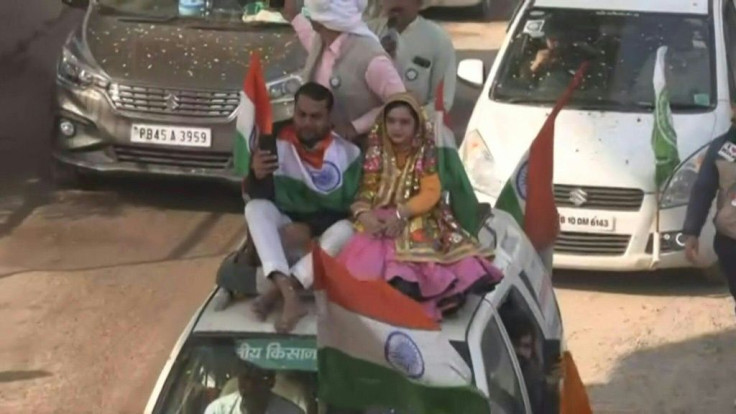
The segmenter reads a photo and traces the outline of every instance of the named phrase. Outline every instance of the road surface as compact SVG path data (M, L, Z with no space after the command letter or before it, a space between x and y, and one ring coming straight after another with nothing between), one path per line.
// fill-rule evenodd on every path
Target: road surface
M214 273L222 257L236 244L243 231L240 202L230 190L218 185L177 180L107 180L86 191L57 191L47 182L48 151L55 62L64 37L80 19L79 13L64 10L53 0L5 0L0 18L0 277L0 399L0 413L137 413L142 410L156 377L180 331L212 287ZM555 275L569 342L598 413L732 413L736 386L736 331L733 307L722 286L706 285L692 275L610 275L569 273ZM491 63L503 37L506 24L502 21L486 24L464 21L464 15L444 12L433 12L452 33L461 58L477 57ZM476 91L461 85L453 117L459 135L477 97Z

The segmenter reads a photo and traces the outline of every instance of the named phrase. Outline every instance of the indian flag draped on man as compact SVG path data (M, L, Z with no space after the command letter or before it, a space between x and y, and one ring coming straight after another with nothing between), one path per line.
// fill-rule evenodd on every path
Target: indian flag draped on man
M677 145L677 136L674 127L665 75L665 59L668 47L662 46L657 50L656 61L653 77L653 84L655 95L654 124L652 136L652 145L656 161L655 178L657 190L661 189L674 172L680 162Z
M314 151L307 152L302 149L293 127L289 126L280 130L275 142L280 165L273 175L274 189L274 203L284 212L291 215L312 214L327 210L335 212L347 212L358 189L362 171L362 157L357 147L333 135L321 142ZM252 53L248 72L245 79L236 121L237 132L234 145L234 159L235 171L245 178L250 172L251 154L261 139L272 139L272 120L270 99L266 87L259 55Z
M462 413L467 414L489 414L489 404L485 396L472 386L472 371L442 333L438 324L427 316L420 304L405 296L382 280L362 281L354 278L341 264L318 248L313 251L315 280L314 288L317 307L318 325L317 331L319 391L321 399L328 404L344 409L389 408L413 413L432 414Z

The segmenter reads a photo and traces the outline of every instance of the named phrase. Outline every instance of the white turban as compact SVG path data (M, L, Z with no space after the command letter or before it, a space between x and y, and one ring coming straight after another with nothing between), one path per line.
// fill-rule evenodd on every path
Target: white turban
M378 40L377 36L371 31L363 20L363 13L366 9L368 0L305 0L304 5L305 11L308 18L323 25L327 28L334 31L352 33L357 35L371 37Z

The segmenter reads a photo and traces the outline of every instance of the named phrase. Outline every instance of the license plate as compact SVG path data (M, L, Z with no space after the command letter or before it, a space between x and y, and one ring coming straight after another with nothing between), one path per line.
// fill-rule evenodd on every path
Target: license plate
M134 124L131 129L130 138L132 143L140 143L190 147L211 147L211 130L206 128L197 128L155 125Z
M581 211L579 212L570 212L560 213L560 227L562 231L581 232L610 232L614 230L615 226L615 217L611 215L605 215L589 212Z

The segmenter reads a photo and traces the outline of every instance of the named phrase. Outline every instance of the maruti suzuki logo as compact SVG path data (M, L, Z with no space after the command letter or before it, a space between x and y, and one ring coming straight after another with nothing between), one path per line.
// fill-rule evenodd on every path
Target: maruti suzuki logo
M172 112L178 109L180 105L179 103L179 99L176 95L172 93L168 93L166 96L166 108L170 111Z
M569 194L569 199L575 206L579 207L586 203L589 200L587 199L588 195L583 189L579 188L574 188L576 189L571 190Z

